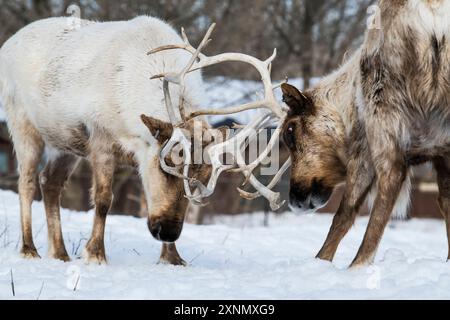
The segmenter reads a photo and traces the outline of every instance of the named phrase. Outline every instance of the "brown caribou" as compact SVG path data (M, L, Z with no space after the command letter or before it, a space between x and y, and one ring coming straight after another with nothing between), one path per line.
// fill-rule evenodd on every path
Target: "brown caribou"
M372 263L384 231L393 213L401 215L405 213L409 202L410 178L410 167L432 160L438 176L439 192L439 203L446 222L448 235L450 240L450 0L380 0L375 19L380 25L371 25L366 35L364 44L341 68L304 93L286 84L282 87L285 101L291 109L283 127L283 138L291 152L293 165L292 170L290 200L292 206L305 210L315 210L327 203L335 186L345 182L345 193L327 238L317 257L332 262L339 244L353 224L358 211L370 193L374 199L369 223L363 242L351 266L359 266Z

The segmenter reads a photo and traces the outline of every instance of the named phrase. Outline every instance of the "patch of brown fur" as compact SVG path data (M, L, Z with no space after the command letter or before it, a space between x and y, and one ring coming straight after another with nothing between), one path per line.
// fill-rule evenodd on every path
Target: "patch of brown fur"
M153 219L157 219L161 218L168 219L175 223L183 224L187 207L189 203L185 196L183 180L163 172L159 165L159 159L155 158L153 166L158 170L159 183L158 188L161 192L154 192L152 195L151 215ZM190 171L190 176L205 184L211 172L211 167L204 165L192 165Z
M95 207L95 211L94 224L91 237L86 246L85 254L88 261L100 264L106 263L106 257L104 243L104 236L106 220L107 215L111 207L113 199L113 193L112 189L113 177L116 166L116 160L113 153L108 152L103 145L103 150L100 146L97 153L91 155L90 161L94 175L92 192L92 196Z
M76 165L77 161L76 156L65 154L55 160L49 161L40 175L40 184L46 212L48 232L49 250L49 255L53 258L61 260L66 262L71 260L70 259L65 247L62 233L60 217L60 197L66 181L67 181Z
M288 118L283 127L283 132L286 132L288 126L295 125L295 149L291 153L293 160L291 179L293 181L301 181L302 186L310 188L314 180L319 180L323 185L333 188L338 184L345 180L346 172L345 165L336 152L336 133L333 128L320 127L320 130L313 129L314 123L318 115L299 116L295 115Z
M446 155L445 157L439 157L434 159L434 166L436 170L438 179L439 192L439 196L438 203L443 216L446 222L446 227L448 239L448 259L450 262L450 155Z
M32 231L32 222L31 207L36 190L37 171L41 158L44 147L43 141L37 131L30 122L25 119L21 119L22 124L18 128L21 132L11 132L15 141L20 142L20 147L16 147L16 152L19 163L19 179L18 184L21 216L22 236L22 245L21 254L27 258L38 258L40 257L34 245Z
M141 119L144 124L150 131L153 137L161 144L165 143L168 139L169 140L172 135L173 131L173 126L169 123L164 122L160 120L144 115L141 115Z

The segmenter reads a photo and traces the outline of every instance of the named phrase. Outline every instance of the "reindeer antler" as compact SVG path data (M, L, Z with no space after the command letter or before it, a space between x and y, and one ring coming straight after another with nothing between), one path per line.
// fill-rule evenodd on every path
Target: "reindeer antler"
M232 169L242 173L247 181L258 191L253 194L247 193L239 189L240 194L245 198L254 199L262 195L269 200L273 210L279 209L283 204L280 200L280 194L271 190L278 182L283 174L290 165L290 160L286 163L268 187L261 184L252 173L269 154L273 149L279 138L282 126L287 114L286 109L275 99L274 90L279 86L272 86L271 71L272 64L277 54L276 48L271 57L263 61L251 56L239 53L225 53L214 56L206 56L201 52L211 40L211 35L216 25L212 24L198 47L194 48L190 43L184 29L182 29L183 44L163 46L149 51L148 55L169 50L180 49L189 52L192 56L185 68L180 73L166 73L153 76L152 79L164 78L164 94L171 123L174 127L173 136L161 151L161 166L164 171L175 176L182 177L185 181L185 188L186 196L196 203L201 203L202 199L211 196L214 192L219 176L224 172ZM187 74L222 62L241 62L251 65L259 72L264 88L264 97L258 101L229 107L218 110L214 109L207 109L186 113L186 109L184 104L185 80ZM211 115L224 115L238 113L253 109L263 109L270 111L257 118L243 128L232 138L222 143L212 146L208 151L211 161L212 173L207 186L202 185L199 181L194 181L188 177L186 168L190 165L191 157L187 155L190 151L191 145L181 131L186 122L200 116ZM255 132L265 128L274 118L280 122L266 149L248 166L242 153L246 148L246 141L250 138L255 136ZM185 155L184 173L180 174L176 169L168 166L165 162L165 158L176 144L181 144ZM180 120L176 118L176 112L169 93L169 82L180 86L179 108ZM231 152L236 163L232 165L224 165L220 160L221 156L230 150L229 145L238 146ZM189 185L195 185L200 192L193 196Z

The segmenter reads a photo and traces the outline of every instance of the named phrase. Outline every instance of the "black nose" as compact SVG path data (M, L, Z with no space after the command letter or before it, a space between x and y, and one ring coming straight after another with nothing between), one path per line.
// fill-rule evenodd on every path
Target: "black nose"
M297 184L291 186L290 195L290 201L291 205L299 208L305 210L311 210L315 209L315 207L311 201L311 193L308 189L301 186Z
M290 192L290 201L291 205L305 211L315 210L321 208L325 206L329 200L333 192L333 188L327 187L323 184L315 180L314 179L310 187L305 187L300 184L292 184Z
M164 242L172 243L178 240L180 236L182 229L182 224L174 221L169 220L165 220L161 218L150 218L148 221L148 227L153 237L158 240Z

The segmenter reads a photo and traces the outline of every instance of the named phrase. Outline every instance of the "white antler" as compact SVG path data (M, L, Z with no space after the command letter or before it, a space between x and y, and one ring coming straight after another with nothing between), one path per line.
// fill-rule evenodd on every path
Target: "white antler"
M190 114L186 119L188 120L203 115L222 115L233 114L249 110L265 108L273 112L277 117L282 118L285 114L285 110L277 101L274 95L270 72L272 63L278 54L276 48L271 57L264 61L251 56L239 53L225 53L209 57L201 53L201 50L211 41L210 37L217 24L212 24L198 48L196 49L191 45L183 29L183 34L184 44L163 46L150 51L148 55L168 50L179 49L186 50L192 54L192 58L186 67L182 72L177 74L173 73L156 75L151 78L154 79L163 78L169 82L180 85L184 83L184 79L187 74L194 71L225 62L243 62L251 65L260 73L264 88L264 99L246 104L224 108L220 110L212 109L199 110Z
M280 194L271 190L279 181L291 163L288 161L267 187L261 184L252 173L270 153L280 138L281 126L286 117L286 109L275 99L274 90L280 86L273 86L271 79L271 66L277 54L276 48L271 57L263 61L251 56L239 53L226 53L213 56L206 56L201 52L211 40L210 37L215 27L213 23L198 47L194 48L190 43L183 28L182 30L183 44L163 46L150 51L149 55L168 50L181 49L189 52L192 56L185 68L180 73L167 73L153 76L152 79L164 79L164 92L167 108L171 122L174 127L174 131L170 140L163 148L161 152L161 167L165 172L184 179L185 191L188 198L197 204L214 193L219 176L224 172L232 169L242 173L247 181L258 191L253 194L247 193L239 189L240 194L245 198L252 199L262 196L269 200L273 210L279 209L283 204L280 200ZM241 62L251 65L259 72L264 88L264 95L259 101L229 107L218 110L214 109L205 109L187 113L184 102L185 82L186 75L194 71L224 62ZM212 167L212 173L207 186L188 177L188 166L192 163L190 154L191 144L182 131L187 122L200 116L211 115L224 115L238 113L253 109L264 109L270 112L254 120L242 129L232 138L222 143L210 147L208 151ZM248 139L254 137L259 130L266 128L273 119L278 119L280 123L265 150L252 163L247 165L243 153L247 146ZM165 158L178 143L182 146L185 157L183 174L179 173L178 168L172 168L165 163ZM178 109L180 116L178 120L169 91L169 83L179 85L180 89L179 105ZM233 155L233 165L224 165L220 160L222 155L228 151ZM191 186L198 188L194 197L190 189Z

